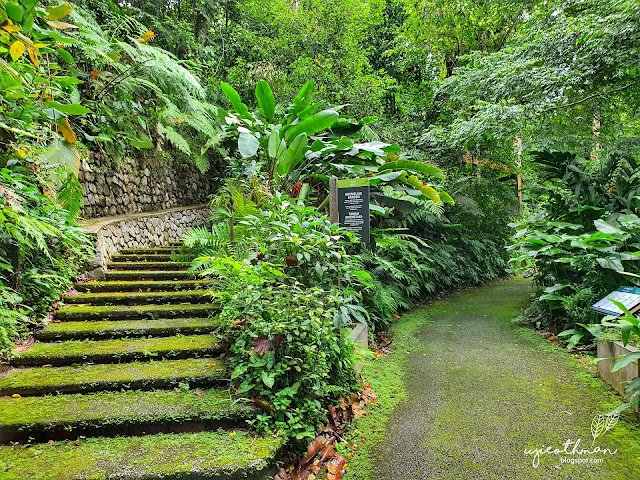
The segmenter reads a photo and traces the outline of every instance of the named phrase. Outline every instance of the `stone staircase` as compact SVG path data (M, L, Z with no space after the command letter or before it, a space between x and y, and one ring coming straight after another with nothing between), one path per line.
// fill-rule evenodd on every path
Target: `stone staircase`
M51 324L35 335L37 343L16 355L11 364L0 369L0 480L28 479L215 479L268 478L282 443L280 439L258 434L247 428L246 421L256 415L256 409L233 401L226 387L229 375L224 358L225 344L213 334L214 322L210 317L218 311L207 282L190 278L186 264L172 261L173 246L150 249L128 249L114 256L108 267L105 281L81 283L76 286L77 294L65 297Z

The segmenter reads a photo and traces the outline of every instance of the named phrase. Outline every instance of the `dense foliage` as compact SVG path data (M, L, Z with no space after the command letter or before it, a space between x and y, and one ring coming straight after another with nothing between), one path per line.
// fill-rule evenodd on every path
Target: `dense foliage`
M506 272L509 247L515 269L534 271L540 292L528 318L556 331L569 327L586 339L599 319L588 309L593 300L619 284L632 282L640 271L638 240L640 196L638 122L640 39L640 8L635 0L422 1L396 0L158 0L79 0L72 4L33 0L0 0L0 197L2 204L0 353L47 309L73 279L89 248L87 240L73 223L81 212L82 188L76 175L89 150L131 164L147 157L177 158L226 181L212 201L211 225L188 232L184 251L198 254L194 272L224 279L219 284L225 304L220 326L233 343L236 394L261 401L267 414L257 420L262 428L306 439L322 421L322 405L352 388L354 358L340 327L360 322L381 330L399 313L432 293L485 282ZM329 178L368 178L371 185L372 245L364 247L327 219ZM519 204L515 184L522 175L524 204Z

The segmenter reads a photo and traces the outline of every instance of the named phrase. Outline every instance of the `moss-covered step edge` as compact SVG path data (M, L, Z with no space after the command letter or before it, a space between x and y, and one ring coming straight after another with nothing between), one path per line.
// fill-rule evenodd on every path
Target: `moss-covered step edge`
M73 321L57 323L52 323L39 332L35 333L35 338L40 341L79 340L91 339L96 340L127 337L152 336L159 337L177 335L188 335L210 333L217 329L215 321L209 318L174 318L168 319L121 320L117 321Z
M61 393L74 393L104 391L135 390L147 390L178 387L183 382L195 387L200 387L220 385L228 382L228 374L226 365L222 360L215 358L195 358L179 360L166 360L120 364L103 364L45 368L41 367L19 368L12 369L0 377L0 396L24 395L43 395Z
M17 353L11 361L12 366L28 366L47 365L60 366L84 363L120 363L153 358L174 359L180 359L214 355L225 352L225 346L220 339L212 335L193 335L187 336L180 335L171 337L149 338L131 338L104 340L74 340L51 343L36 343L27 350Z
M115 254L111 257L111 261L116 262L136 262L140 261L163 262L167 262L172 261L173 257L173 253L159 253L156 252L152 253L124 254Z
M137 291L185 291L208 287L212 283L207 280L144 280L140 281L95 281L80 283L75 286L75 290L79 292L114 292Z
M273 476L275 472L274 463L283 444L282 439L239 430L231 432L220 430L216 432L204 432L192 434L162 434L137 437L92 438L76 442L70 441L28 446L0 446L0 479L5 480L65 480L88 479L148 480L153 479L192 480L263 480Z
M105 271L105 279L109 281L124 280L184 280L193 278L192 274L185 270L176 271L174 270L169 271L157 270L140 271L124 270L119 271Z
M179 249L176 247L147 247L145 248L126 248L119 251L118 250L118 254L166 254L177 253Z
M185 291L153 292L110 292L88 293L82 293L74 295L66 295L64 298L64 304L90 304L94 305L117 304L158 304L181 303L185 302L196 303L209 302L212 300L213 290L187 290Z
M110 392L20 398L0 397L0 444L30 440L34 442L68 439L75 439L81 436L113 436L185 431L224 428L246 428L246 420L254 417L259 409L231 399L228 390L210 389L176 389L168 390Z
M130 319L155 318L200 317L206 317L219 311L219 304L209 303L207 304L182 304L160 305L144 305L130 306L126 305L110 306L72 306L62 307L54 313L54 319L62 321L80 321Z
M187 262L107 262L107 269L112 271L115 270L132 270L136 271L147 270L170 270L177 271L183 269L187 269L191 264Z

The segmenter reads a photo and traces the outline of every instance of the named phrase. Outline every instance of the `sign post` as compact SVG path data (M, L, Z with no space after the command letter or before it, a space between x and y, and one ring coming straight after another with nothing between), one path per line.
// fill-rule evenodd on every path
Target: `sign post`
M370 195L369 179L357 179L339 180L332 178L330 183L331 197L330 211L332 222L338 223L349 231L353 232L359 235L361 243L370 243L370 211L369 207Z

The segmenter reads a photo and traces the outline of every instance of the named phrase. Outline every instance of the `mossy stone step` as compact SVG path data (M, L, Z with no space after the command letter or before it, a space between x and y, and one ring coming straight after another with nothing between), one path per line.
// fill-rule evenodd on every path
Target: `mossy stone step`
M122 270L118 271L105 271L105 279L109 281L126 280L180 280L193 278L193 275L184 270L174 271L151 270L143 271Z
M170 254L178 251L179 247L147 247L143 248L126 248L119 251L118 254L126 254L124 255L133 254Z
M239 430L232 432L221 430L214 432L204 432L192 434L162 434L139 437L92 438L78 442L68 441L26 446L0 446L0 475L3 480L68 480L91 479L159 479L262 480L275 475L274 461L283 443L282 439Z
M86 394L74 394L39 397L25 397L18 399L7 397L0 398L0 443L4 444L29 440L37 442L45 442L52 439L75 439L81 436L106 436L135 435L139 432L186 431L190 428L198 429L204 426L208 429L246 427L246 420L255 416L257 409L231 399L227 390L216 390L177 389L171 390L109 392Z
M154 358L177 359L209 356L224 352L224 346L220 339L212 335L198 335L184 336L180 335L170 337L103 340L74 340L52 343L36 343L27 350L21 352L10 361L13 366L26 366L47 365L60 366L84 363L115 363Z
M142 281L95 281L80 283L75 286L75 290L82 292L116 292L139 291L180 291L204 288L212 283L207 280L144 280Z
M160 292L112 292L90 293L84 293L73 295L68 295L64 297L64 304L90 304L94 305L117 304L136 305L145 304L171 304L188 302L191 303L203 303L212 301L213 291L209 290L188 290L186 291Z
M111 257L111 261L116 262L131 262L148 261L155 262L168 262L172 261L173 255L170 253L159 254L154 252L155 253L139 254L115 254Z
M226 364L219 359L205 358L194 358L194 359L135 362L123 364L103 364L45 368L41 367L15 368L0 377L0 396L10 396L14 394L27 395L43 395L59 393L70 393L129 390L146 390L177 387L181 383L187 383L193 387L201 387L219 385L228 382L228 374Z
M124 337L149 336L159 337L177 335L188 335L209 333L217 329L215 322L208 318L176 318L174 319L155 319L108 321L89 321L51 323L43 330L35 334L36 339L43 341L75 340L90 339L94 340Z
M60 308L55 314L54 319L62 321L81 321L104 320L119 320L153 318L171 318L206 317L219 311L219 305L210 303L208 304L183 304L161 305L146 305L128 306L124 305L108 306L68 306Z
M107 262L107 270L133 270L137 271L150 270L164 270L181 271L182 269L186 270L191 264L187 262L141 262Z

